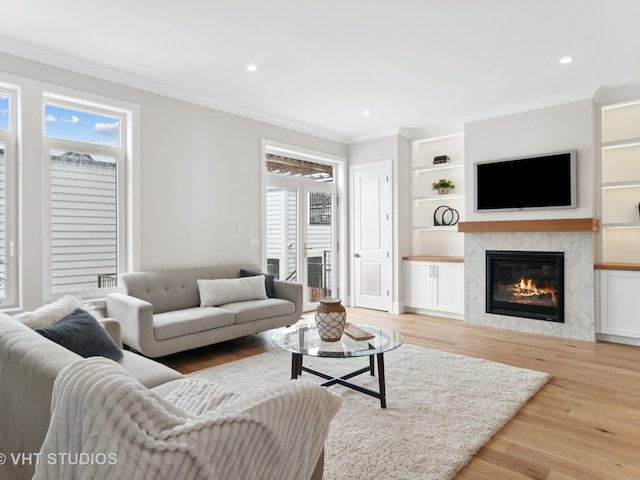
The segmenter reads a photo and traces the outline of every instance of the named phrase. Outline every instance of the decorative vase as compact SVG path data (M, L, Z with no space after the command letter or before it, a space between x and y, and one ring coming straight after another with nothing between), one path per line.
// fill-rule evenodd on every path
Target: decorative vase
M447 194L448 194L449 190L449 188L447 187L440 187L439 189L438 187L438 192L440 195Z
M339 341L342 335L346 321L346 311L339 298L323 298L315 311L315 320L321 341L332 342Z

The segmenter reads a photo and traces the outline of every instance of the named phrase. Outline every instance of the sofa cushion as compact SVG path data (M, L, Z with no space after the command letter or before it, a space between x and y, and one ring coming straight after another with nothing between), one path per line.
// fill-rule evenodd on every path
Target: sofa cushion
M24 312L13 317L33 329L45 327L53 324L80 308L91 314L95 318L99 320L102 316L98 309L91 304L86 303L79 298L71 295L66 295L31 312Z
M218 306L224 304L252 300L267 299L264 277L252 276L229 279L198 279L197 282L200 294L201 307L205 307Z
M101 324L89 313L79 307L69 315L52 325L36 329L37 332L47 338L84 357L101 356L117 361L122 358L122 351L114 342Z
M258 276L263 276L265 280L265 288L267 297L271 298L275 298L274 288L274 284L275 276L272 274L268 274L260 272L247 270L245 269L241 269L240 272L241 277Z
M166 383L185 378L181 373L167 366L156 361L142 356L130 351L125 350L121 359L118 363L138 381L147 388L156 388Z
M220 308L226 310L235 314L235 323L239 324L267 318L288 315L295 312L295 304L287 300L273 298L275 299L256 300L232 303L221 305Z
M171 311L153 315L154 328L154 337L158 340L164 340L181 336L200 332L233 324L235 321L235 316L233 312L215 307L197 307L193 308Z

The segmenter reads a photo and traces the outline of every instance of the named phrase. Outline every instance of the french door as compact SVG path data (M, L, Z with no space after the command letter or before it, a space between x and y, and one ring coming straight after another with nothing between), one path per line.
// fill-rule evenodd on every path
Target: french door
M335 208L336 188L334 184L319 182L302 178L291 178L268 174L266 193L266 240L267 270L279 279L293 281L303 284L305 310L312 310L323 297L337 296L336 285L336 252L337 248Z

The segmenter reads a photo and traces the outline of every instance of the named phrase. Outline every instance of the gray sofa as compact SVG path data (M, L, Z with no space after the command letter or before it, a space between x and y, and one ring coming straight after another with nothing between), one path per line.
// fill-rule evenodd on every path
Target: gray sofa
M198 280L230 279L241 279L241 271L260 272L260 267L250 263L233 263L212 266L155 271L146 271L123 274L120 278L121 292L107 295L106 310L108 317L117 319L122 325L122 335L124 344L148 357L157 357L217 343L279 327L295 324L302 316L302 284L271 279L273 288L266 288L268 298L229 302L213 306L202 306Z
M51 341L12 317L0 313L0 452L6 455L7 462L0 467L0 479L26 479L32 477L35 469L35 455L39 452L49 426L51 415L51 396L56 375L64 368L82 357ZM119 363L143 385L165 395L178 386L185 376L162 364L129 351L123 351L123 356ZM120 343L118 321L104 318L103 323L116 343ZM31 461L12 462L11 453L32 454Z
M53 386L58 373L68 366L82 359L82 357L51 341L12 317L0 313L0 451L5 457L0 456L0 480L17 480L30 479L35 471L36 458L47 433L51 417L51 405ZM180 388L185 377L180 373L164 365L130 351L125 350L119 364L144 386L165 397L176 388ZM100 320L117 345L121 346L119 323L112 319ZM323 456L321 453L311 480L321 479L323 471Z

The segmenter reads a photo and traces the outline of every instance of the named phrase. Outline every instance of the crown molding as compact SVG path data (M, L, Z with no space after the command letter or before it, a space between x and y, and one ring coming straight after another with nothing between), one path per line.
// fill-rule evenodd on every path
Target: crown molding
M622 103L640 98L640 83L639 83L616 87L608 87L602 86L596 90L593 99L596 104L602 105Z
M91 62L14 41L5 37L0 37L0 52L30 61L36 62L60 69L114 83L127 87L139 89L148 92L202 106L241 117L280 127L344 144L348 143L348 137L332 132L300 124L252 110L241 108L203 96L190 93L164 84L139 77Z

